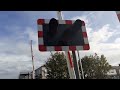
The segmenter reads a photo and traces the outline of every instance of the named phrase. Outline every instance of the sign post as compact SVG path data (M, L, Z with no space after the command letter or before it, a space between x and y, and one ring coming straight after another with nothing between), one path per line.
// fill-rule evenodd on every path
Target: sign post
M70 79L75 79L74 72L74 70L72 66L72 63L70 64L71 59L69 51L68 50L68 54L67 51L65 51L67 64L68 69L70 77ZM61 11L57 11L58 20L62 20L62 15Z
M72 51L73 59L74 68L76 77L76 79L81 79L80 74L78 63L76 58L76 54L75 51Z
M80 74L78 66L78 61L76 59L76 55L75 51L84 50L88 50L90 49L87 34L85 24L85 22L79 19L75 20L62 20L62 18L61 11L57 11L58 20L54 18L50 19L39 19L37 20L38 28L38 45L39 51L43 52L44 51L65 51L66 56L67 60L67 64L69 72L70 78L73 79L80 79ZM70 52L68 51L72 51L73 57L73 61L70 56ZM72 64L73 62L73 66Z

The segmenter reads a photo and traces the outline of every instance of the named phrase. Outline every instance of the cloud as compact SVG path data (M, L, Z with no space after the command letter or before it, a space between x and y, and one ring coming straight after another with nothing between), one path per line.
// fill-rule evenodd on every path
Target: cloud
M107 58L108 62L113 65L115 65L119 63L120 63L119 61L120 51L119 46L120 48L120 44L119 42L120 38L114 39L116 41L112 41L109 43L106 41L108 40L115 35L116 31L113 31L115 30L111 28L110 25L106 24L108 25L104 25L102 28L95 32L92 32L93 28L89 34L90 47L90 51L88 51L87 51L86 55L88 52L90 53L91 51L91 55L94 51L95 54L95 52L99 54L98 55L104 54ZM110 32L109 29L112 29Z
M109 24L106 25L104 25L101 29L97 30L94 30L91 34L91 41L94 42L104 42L108 40L112 35L113 37L114 31L110 31L112 32L108 31L111 29Z
M115 43L120 43L120 38L117 38L115 41Z
M91 26L90 23L91 21L89 17L89 20L87 16L78 16L76 17L71 18L75 20L77 19L81 19L87 22L86 28L88 36L88 38L90 46L90 50L86 51L80 51L80 54L81 58L85 56L86 55L90 55L90 54L94 55L94 53L98 53L98 55L104 54L107 58L107 61L112 65L118 65L120 63L119 59L120 53L119 55L120 51L120 45L119 41L120 43L120 38L115 36L118 35L119 35L120 31L119 32L120 26L118 25L115 26L117 27L113 27L110 23L108 25L108 23L104 25L101 26L103 27L95 28L93 27L94 25ZM101 15L97 15L94 17L97 17L96 20L97 21L98 16L100 20L101 17L102 19L102 14L103 16L105 12L100 12ZM92 15L91 18L96 13L98 12L95 12L90 14ZM112 37L112 42L111 40ZM109 13L111 13L110 11Z
M16 28L16 31L13 32L14 37L12 36L11 35L8 39L8 37L4 37L1 41L0 46L1 50L0 48L0 64L1 62L0 68L0 72L3 72L1 73L0 74L0 78L18 78L18 76L20 72L25 70L28 71L32 71L32 64L31 53L30 44L30 40L33 40L33 50L35 65L35 69L39 67L44 64L48 57L49 57L50 53L48 52L40 52L38 49L38 39L37 30L34 29L30 27L26 27L24 31L21 34L19 30L18 29L20 28ZM22 36L22 40L21 38ZM7 75L4 75L5 74Z
M26 27L26 29L24 33L25 36L28 36L28 40L32 40L36 42L37 42L38 39L37 34L37 30L34 30L34 29L30 27Z
M86 16L77 16L72 18L71 19L71 20L75 20L79 19L84 21L86 25L88 25L88 21L89 22Z

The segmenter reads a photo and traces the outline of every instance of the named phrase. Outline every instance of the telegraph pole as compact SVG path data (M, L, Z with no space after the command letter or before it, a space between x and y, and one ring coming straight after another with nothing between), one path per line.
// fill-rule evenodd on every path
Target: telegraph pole
M35 79L35 74L34 65L34 61L33 56L34 58L33 54L32 45L32 39L31 42L31 52L32 62L33 70L32 74L32 78Z

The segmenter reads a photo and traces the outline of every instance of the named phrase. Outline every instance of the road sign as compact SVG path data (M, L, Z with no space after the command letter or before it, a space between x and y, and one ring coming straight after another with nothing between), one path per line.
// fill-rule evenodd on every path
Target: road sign
M79 19L75 21L76 20L57 20L54 18L50 19L39 19L37 20L38 28L38 38L39 50L42 51L67 51L84 50L89 50L90 46L89 48L89 43L88 41L86 29L84 21L79 20Z

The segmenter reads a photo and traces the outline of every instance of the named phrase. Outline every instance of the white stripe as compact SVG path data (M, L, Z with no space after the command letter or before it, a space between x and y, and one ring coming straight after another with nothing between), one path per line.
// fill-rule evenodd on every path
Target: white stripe
M84 38L84 43L87 44L88 44L88 38Z
M57 16L59 20L62 20L62 15L61 11L57 11Z
M43 31L43 26L42 25L38 25L38 31Z
M86 27L84 26L82 26L82 32L86 32Z
M54 49L55 51L54 46L47 46L47 51L54 51Z
M76 50L83 50L83 46L76 46Z
M45 24L49 24L50 20L51 19L45 19Z
M62 46L62 50L65 51L69 51L69 46Z
M120 14L120 11L116 11L117 14Z
M59 24L66 24L65 21L66 20L58 20Z
M38 38L38 43L39 45L43 45L44 44L43 39L44 38Z

